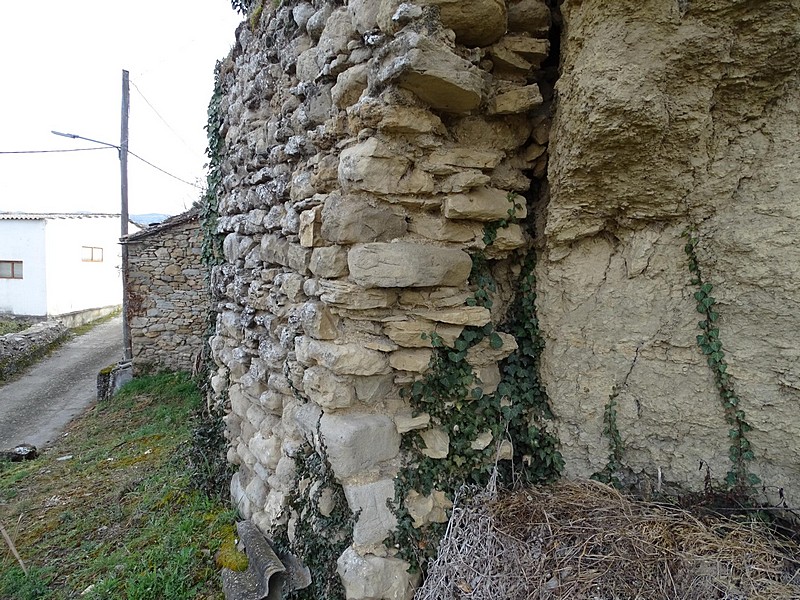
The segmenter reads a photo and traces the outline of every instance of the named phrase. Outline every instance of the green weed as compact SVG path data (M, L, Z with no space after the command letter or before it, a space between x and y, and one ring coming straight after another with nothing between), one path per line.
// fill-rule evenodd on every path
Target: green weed
M81 596L90 599L116 598L173 600L222 597L214 556L224 542L229 541L235 514L229 507L192 486L193 473L188 459L194 415L202 400L199 390L186 374L166 373L134 380L110 401L99 404L71 425L61 443L34 462L5 465L0 472L0 522L19 525L9 529L30 572L26 577L11 556L0 555L0 598L62 600ZM72 456L59 462L57 457Z

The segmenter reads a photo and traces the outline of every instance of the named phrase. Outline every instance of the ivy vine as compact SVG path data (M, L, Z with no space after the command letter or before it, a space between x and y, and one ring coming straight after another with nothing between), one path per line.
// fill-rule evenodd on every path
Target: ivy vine
M419 432L410 432L403 436L402 446L408 462L397 476L394 501L389 503L398 518L398 526L386 543L396 548L400 556L410 563L412 572L424 569L428 560L434 557L446 524L432 523L416 529L404 501L411 490L426 496L437 490L445 492L451 498L464 483L486 486L496 467L501 484L534 483L555 479L563 466L563 460L557 449L558 439L547 430L546 421L552 417L546 392L539 379L539 357L544 344L539 332L535 306L535 253L531 251L519 255L522 268L516 288L517 293L503 323L497 328L491 323L481 327L467 326L450 348L436 333L429 336L434 351L430 366L424 377L402 392L416 412L430 415L432 425L445 431L451 440L447 458L435 459L424 455L425 444ZM486 394L467 359L469 350L486 338L491 348L500 348L504 342L497 332L510 333L516 340L519 348L500 364L501 380L495 392ZM483 252L473 255L473 270L470 280L476 290L466 304L492 308L492 295L496 289L489 262ZM510 195L509 218L486 224L483 240L489 245L495 241L498 230L516 220L516 196ZM512 443L512 460L496 460L499 445L504 441ZM486 446L474 443L479 436L485 436L490 432L492 441Z
M220 72L220 62L215 67L215 83L208 109L208 118L206 128L208 143L206 151L209 160L206 191L199 201L201 261L205 268L208 294L212 298L211 275L213 267L224 262L222 243L223 236L217 232L218 210L218 190L221 180L221 171L220 167L223 143L220 133L222 122L220 105L223 93ZM193 478L196 485L210 494L225 495L233 471L226 458L228 443L225 437L225 426L223 420L228 399L227 392L223 392L202 408L196 416L191 452L194 467ZM217 313L212 307L207 311L203 345L199 363L199 379L204 382L204 392L212 394L208 380L215 366L210 351L209 339L215 334Z
M233 9L243 15L247 15L252 5L254 0L231 0L231 5Z
M275 548L279 554L292 553L310 570L312 579L309 587L284 593L283 598L295 600L345 600L345 591L337 572L337 560L353 541L353 529L359 515L351 513L342 487L336 480L327 456L327 451L317 425L320 453L308 445L295 455L296 479L297 485L287 499L287 515L295 516L295 527L290 541L288 527L288 518L272 532ZM320 507L323 500L330 509L323 513Z
M730 442L729 457L732 465L726 477L726 483L731 490L746 495L761 480L754 474L749 472L747 464L755 458L751 444L745 435L753 429L747 421L732 378L729 373L719 329L720 314L717 308L716 300L711 294L714 288L713 284L703 277L699 264L696 249L699 241L694 229L689 229L682 234L688 239L684 249L688 258L688 266L692 277L690 283L698 289L693 295L697 303L696 309L704 318L697 323L701 332L696 338L698 346L706 357L707 363L712 372L722 405L726 422L730 428L728 434Z
M605 483L610 484L619 489L623 486L618 476L624 467L622 461L624 449L624 445L622 439L617 423L617 398L620 392L614 387L609 397L609 402L605 405L603 420L604 425L603 434L608 439L609 451L608 461L602 470L592 474L591 478Z
M207 266L209 274L212 267L224 263L223 246L224 236L216 231L219 217L219 188L222 180L221 165L224 142L221 133L223 121L223 116L220 108L223 95L223 90L221 78L221 63L218 62L215 68L214 89L208 108L206 130L208 142L206 153L209 158L206 190L200 204L200 214L202 234L201 249L201 261Z

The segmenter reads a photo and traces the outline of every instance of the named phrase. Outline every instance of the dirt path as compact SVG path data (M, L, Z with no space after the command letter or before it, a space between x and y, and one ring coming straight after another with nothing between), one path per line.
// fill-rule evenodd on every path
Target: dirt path
M0 385L0 451L24 443L32 444L41 449L48 446L61 432L68 422L96 400L96 380L99 370L122 359L122 345L121 316L97 326L87 333L73 339L11 381Z

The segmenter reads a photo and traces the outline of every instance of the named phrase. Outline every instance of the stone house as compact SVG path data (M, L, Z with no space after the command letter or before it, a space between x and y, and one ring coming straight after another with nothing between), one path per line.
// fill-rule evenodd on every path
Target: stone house
M208 299L201 261L201 245L198 210L194 208L122 239L129 252L128 293L128 314L134 371L138 373L160 369L191 370L196 358L201 353L208 306Z

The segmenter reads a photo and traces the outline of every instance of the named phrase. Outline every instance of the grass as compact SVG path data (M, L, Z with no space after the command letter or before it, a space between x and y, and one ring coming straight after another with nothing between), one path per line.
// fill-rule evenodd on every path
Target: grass
M204 402L197 388L186 374L162 374L133 380L110 401L95 406L71 424L61 441L36 461L0 464L0 522L6 527L29 571L27 576L0 539L0 599L21 600L83 598L90 600L127 598L137 600L223 598L215 556L223 546L230 549L234 535L234 512L218 498L211 497L192 486L193 468L190 459L193 415Z
M16 333L28 328L31 324L30 322L21 320L8 320L0 319L0 336L12 333Z

